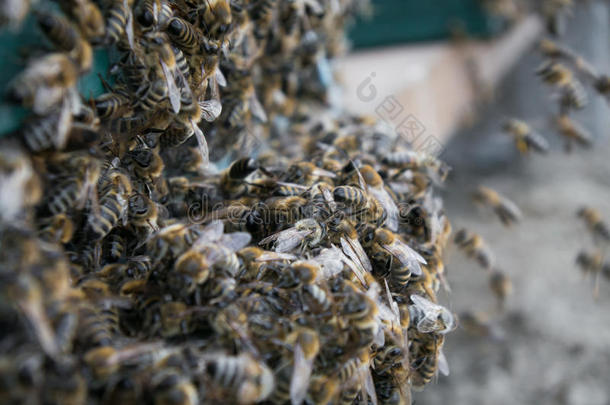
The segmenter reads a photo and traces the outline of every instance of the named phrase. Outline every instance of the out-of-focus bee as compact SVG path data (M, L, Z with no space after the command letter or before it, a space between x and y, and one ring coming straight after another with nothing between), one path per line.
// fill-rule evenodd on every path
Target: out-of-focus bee
M323 405L330 404L341 390L341 385L337 377L322 375L314 375L311 379L307 395L307 402L318 405Z
M176 257L189 249L197 238L199 234L197 230L185 223L173 223L160 229L148 240L147 245L151 257L154 263L157 263L163 259L169 254Z
M132 6L135 0L110 0L110 6L107 12L105 30L106 40L111 44L119 42L122 38L124 34L128 37L129 45L133 47L134 40L133 25Z
M492 292L496 298L498 303L498 307L500 311L504 310L507 297L512 294L513 287L511 279L504 272L500 271L495 271L490 274L489 283L490 288Z
M480 235L462 228L454 235L454 241L456 244L467 256L476 260L478 264L486 270L491 270L495 260L491 250Z
M606 243L610 241L610 229L607 224L603 219L600 212L593 208L584 206L577 211L577 216L583 219L587 228L593 237L594 241L597 243L601 242Z
M197 286L204 283L207 279L210 272L208 264L203 253L190 249L178 257L174 265L174 270L168 276L168 285L172 291L187 296L193 293Z
M545 20L545 25L548 32L554 36L561 36L565 31L566 20L567 15L571 14L572 8L574 3L573 0L545 0L542 4L542 14Z
M489 318L489 316L482 312L466 311L459 314L458 318L459 320L459 327L468 333L475 336L487 338L498 341L504 339L505 332L503 330L499 325Z
M352 333L355 335L352 338L358 347L365 347L371 344L374 340L379 330L379 325L377 317L379 311L376 303L372 299L361 293L350 293L345 299L342 304L341 313L350 325L354 328Z
M509 226L514 223L519 222L522 217L521 212L517 205L491 188L479 186L473 194L474 201L492 208L501 221L505 226Z
M541 135L537 132L533 131L528 124L523 121L515 119L508 119L503 125L503 130L511 136L513 137L517 148L521 154L526 154L532 151L541 154L546 154L550 147L548 141Z
M151 393L153 396L155 405L195 405L199 403L199 397L197 389L189 376L172 367L168 367L157 372L152 376L150 381L151 387Z
M564 114L572 108L580 109L586 105L588 99L587 94L581 82L575 77L574 72L564 65L558 62L551 61L544 64L537 70L537 74L541 77L544 82L560 90L561 94L560 101L561 113Z
M606 261L603 253L599 250L593 251L588 251L582 250L577 256L576 263L585 276L593 274L594 284L593 296L597 298L599 290L599 277L601 273L603 275L610 280L610 263Z
M30 8L30 0L6 0L1 3L0 8L0 26L8 25L12 28L15 29L19 28L21 24L27 15Z
M97 5L90 0L60 0L58 2L62 10L76 22L81 32L88 41L94 44L102 43L105 33L105 20L101 11Z
M26 209L33 206L38 203L42 196L42 189L40 180L35 171L31 161L20 147L15 142L5 142L0 143L0 196L0 217L4 222L9 223L22 218L26 213Z
M573 143L585 148L590 148L593 143L593 137L587 130L578 123L566 115L560 115L556 120L556 124L559 132L565 139L565 147L568 152L571 151Z
M74 222L64 213L60 213L49 218L41 223L46 224L40 231L39 236L43 240L65 244L71 240L74 233Z
M9 91L9 98L21 104L25 107L32 108L35 113L44 115L56 106L61 104L60 101L67 97L68 93L74 89L78 76L77 67L67 54L61 53L51 53L32 61L13 81Z
M135 10L136 18L141 28L145 31L151 30L153 29L159 31L165 30L169 21L173 15L173 11L168 0L140 0Z
M273 392L274 386L274 377L272 371L263 363L254 359L249 353L245 352L237 356L231 356L222 354L218 354L207 359L205 363L205 370L211 381L219 390L218 394L224 398L228 395L233 398L237 403L244 404L257 402L265 400ZM210 397L214 397L214 393L210 393Z
M99 240L103 239L121 220L124 226L128 218L128 198L132 191L132 185L128 177L123 173L117 170L112 170L112 172L106 175L100 190L99 209L99 213L92 211L89 216L88 221L88 225L94 239Z
M452 314L446 308L431 301L421 296L414 294L410 296L413 305L409 307L410 313L410 319L420 333L436 333L445 334L451 331L456 327L456 323Z
M60 176L56 186L56 191L49 197L48 204L48 208L52 214L66 213L74 208L83 208L88 199L95 200L95 188L100 176L101 167L100 161L93 157L86 154L74 153L76 154L61 154L56 156L58 165L66 172Z

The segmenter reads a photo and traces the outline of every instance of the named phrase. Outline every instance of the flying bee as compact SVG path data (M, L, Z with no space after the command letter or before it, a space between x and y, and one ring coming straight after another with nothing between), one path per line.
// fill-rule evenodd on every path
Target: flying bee
M566 24L566 16L571 14L574 3L573 0L545 0L542 4L542 14L544 18L547 31L554 36L561 36L565 32Z
M459 314L459 327L464 330L469 334L476 336L487 338L497 341L503 341L505 333L499 325L489 318L487 314L480 312L466 311Z
M454 241L457 245L467 256L476 260L478 264L486 270L490 270L493 266L495 260L491 250L479 234L461 228L454 236Z
M132 185L128 177L123 173L117 170L113 170L107 177L102 185L100 192L99 207L99 213L91 212L88 218L88 225L94 239L99 241L103 238L116 226L117 226L121 220L124 226L127 222L128 216L128 198L132 191Z
M509 226L514 223L519 222L522 217L521 211L516 204L498 193L494 190L480 185L473 194L474 201L492 208L501 221L505 226Z
M565 138L565 147L568 152L571 151L573 143L585 148L590 148L593 143L593 138L590 132L588 131L578 123L566 115L560 115L556 120L556 124L560 134Z
M135 11L136 15L136 19L143 31L155 30L160 31L165 30L169 22L173 15L173 11L168 0L140 0Z
M78 69L76 65L66 53L51 53L32 61L28 65L12 82L9 92L9 98L21 104L25 107L32 108L35 113L43 115L51 110L74 89L78 76Z
M523 121L515 119L508 119L503 125L503 130L511 136L513 137L517 148L521 154L526 154L532 151L541 154L546 154L550 147L548 141L541 135L537 132L533 131L528 124Z
M594 241L597 243L601 242L606 243L610 241L610 229L607 224L603 219L600 212L596 209L586 206L581 208L577 212L577 216L583 219L587 228L593 237Z
M275 251L279 253L287 253L298 247L302 250L309 248L313 248L319 245L322 241L326 234L325 228L315 220L310 218L306 218L296 222L294 227L276 233L260 241L259 244L263 246L273 242Z
M506 300L512 293L513 288L511 279L504 272L500 271L495 271L490 274L489 283L490 288L496 298L498 303L498 307L501 311L504 309Z
M564 65L558 62L551 61L544 64L537 70L537 74L542 78L543 82L563 91L563 95L560 99L560 105L562 109L561 113L565 113L570 108L582 108L587 102L587 94L581 82L575 77L574 72Z
M264 400L272 393L274 386L274 379L273 374L269 368L263 363L254 359L250 354L244 352L237 356L232 356L221 354L212 355L205 361L205 370L211 381L221 392L217 395L230 395L237 403L241 404L252 403Z
M415 325L418 331L422 333L436 333L445 334L455 329L456 325L454 317L449 310L444 307L433 302L421 296L414 294L410 296L413 306L409 307L411 320Z
M606 262L604 255L600 250L592 251L586 251L582 250L577 256L576 263L585 277L589 274L593 275L594 282L593 297L597 298L599 290L599 276L601 274L610 279L610 263Z

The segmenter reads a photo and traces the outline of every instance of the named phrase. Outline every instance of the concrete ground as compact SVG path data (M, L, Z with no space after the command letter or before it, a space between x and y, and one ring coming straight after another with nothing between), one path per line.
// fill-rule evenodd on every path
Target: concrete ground
M593 284L591 279L584 280L574 261L579 249L592 246L592 241L574 212L584 204L598 208L610 224L610 143L608 139L610 107L604 100L591 94L592 104L577 118L598 137L595 148L566 154L555 134L548 129L548 91L535 80L532 73L540 60L534 55L527 57L497 95L495 102L480 111L480 123L454 138L443 157L454 167L453 176L443 192L447 209L455 230L466 227L483 235L495 252L498 267L511 276L515 291L508 301L506 313L495 318L504 331L504 341L471 336L459 329L448 336L445 351L451 370L450 377L441 377L423 392L414 395L415 404L471 404L537 404L610 405L610 280L601 279L598 300L592 297ZM468 260L452 246L447 253L448 276L453 292L441 295L441 300L457 313L467 310L490 311L495 305L485 272ZM576 22L605 21L601 27L580 25L570 33L569 42L578 49L593 56L603 71L609 72L608 55L607 9L593 6L576 16ZM505 115L527 118L554 142L550 155L525 158L516 154L510 140L499 132L499 124ZM504 228L493 214L472 205L467 193L480 184L491 187L515 201L522 209L524 217L521 223L510 229ZM603 37L605 42L595 43L597 37Z

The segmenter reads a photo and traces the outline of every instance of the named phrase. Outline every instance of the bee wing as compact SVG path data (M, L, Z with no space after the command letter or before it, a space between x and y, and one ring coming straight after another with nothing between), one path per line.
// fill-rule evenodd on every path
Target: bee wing
M354 263L359 264L362 270L370 273L372 270L372 266L368 257L360 243L357 239L347 238L341 237L341 246L344 254L351 259Z
M357 265L348 257L344 254L343 253L342 261L351 269L354 274L358 279L363 286L366 286L366 281L364 277L364 275L361 268Z
M442 349L439 349L438 362L438 371L445 376L449 376L450 372L448 361Z
M215 73L215 78L218 85L222 87L226 87L227 86L227 82L226 78L222 72L220 68L216 68Z
M263 122L267 122L268 118L263 106L261 104L257 97L255 92L253 91L249 99L249 104L252 115L260 121Z
M314 258L310 260L315 262L322 266L322 273L324 279L328 279L334 276L339 273L343 270L343 255L340 249L334 246L330 248L322 249L320 253Z
M330 171L319 168L318 169L317 167L313 169L311 173L313 176L322 177L336 178L336 174Z
M305 397L313 366L313 359L306 359L303 350L299 344L294 345L294 365L293 372L290 384L290 392L291 404L298 405L302 404Z
M434 316L435 318L440 312L441 306L432 302L424 297L418 295L412 294L410 297L412 301L416 308L422 312L424 317Z
M373 379L371 373L369 363L361 367L359 371L361 381L364 392L363 398L364 397L366 403L366 394L370 399L370 401L373 405L377 405L377 399L376 392Z
M127 14L125 30L129 45L132 51L135 51L134 30L133 27L133 20L132 9L130 5L128 4L128 0L123 0L123 4L126 11L127 9Z
M200 101L199 105L201 109L203 120L204 118L207 122L211 122L218 118L222 111L222 106L219 100L215 99Z
M170 102L173 110L176 114L180 111L181 101L181 94L176 84L173 74L163 60L160 60L161 67L167 84Z
M201 235L194 243L192 248L199 248L207 244L216 242L223 236L224 228L224 223L220 220L213 220L208 224L200 231Z
M254 260L260 262L262 262L280 260L287 260L291 261L293 260L297 260L297 256L291 254L285 253L280 253L268 251L262 254Z
M291 228L286 230L281 231L262 240L259 244L263 245L267 243L275 241L274 250L279 253L286 253L292 250L298 246L304 238L314 231L308 230L298 230L294 228Z
M195 122L191 120L191 124L197 139L200 152L202 156L202 166L206 168L210 165L209 158L209 150L207 142L205 136L201 130Z
M248 245L251 239L251 235L246 232L236 232L228 234L224 234L220 239L218 243L234 251L237 251Z
M384 250L385 249L393 255L403 264L410 267L413 274L418 275L422 274L420 263L426 264L426 261L421 255L404 243L396 239L391 245L383 245Z
M385 188L381 187L369 187L369 191L379 202L385 210L387 215L386 224L389 230L396 232L398 229L398 222L399 212L398 208L396 204Z

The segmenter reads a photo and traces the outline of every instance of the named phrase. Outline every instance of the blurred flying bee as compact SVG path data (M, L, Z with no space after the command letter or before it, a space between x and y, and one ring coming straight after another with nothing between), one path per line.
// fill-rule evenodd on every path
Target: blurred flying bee
M453 315L446 308L418 295L411 295L410 297L413 304L409 309L410 313L410 319L416 327L419 332L424 333L436 333L445 334L451 331L457 326Z
M559 132L564 138L566 151L570 152L574 144L586 148L590 148L593 143L593 137L587 130L578 123L566 115L560 115L555 121Z
M571 108L579 109L583 108L587 103L588 97L583 85L576 77L573 71L566 66L558 62L551 61L544 64L537 70L537 74L541 77L544 82L560 90L560 114L566 114Z
M503 130L511 136L513 137L517 148L521 154L527 154L532 151L541 154L546 154L550 147L548 141L541 135L530 128L528 124L523 121L515 119L508 119L503 125Z
M594 284L593 296L597 298L599 290L599 278L600 274L610 279L610 263L607 262L603 253L599 250L593 251L583 251L579 252L576 259L576 263L585 276L593 274Z
M480 235L462 228L454 235L454 241L456 244L467 256L476 260L478 264L486 270L491 270L495 260L491 250Z
M489 283L490 288L497 300L499 310L503 311L507 297L512 294L513 287L511 279L504 272L500 271L495 271L490 274Z
M610 229L607 224L603 219L600 212L593 208L585 206L581 208L577 211L577 216L583 219L587 228L593 237L594 241L597 243L601 242L606 244L610 239Z
M505 226L509 226L514 223L519 222L522 217L521 212L517 205L505 197L501 195L494 190L480 185L473 194L474 201L492 208L501 221Z
M459 314L459 327L468 333L475 336L487 338L497 341L503 340L505 333L503 329L486 314L482 312L466 311Z

